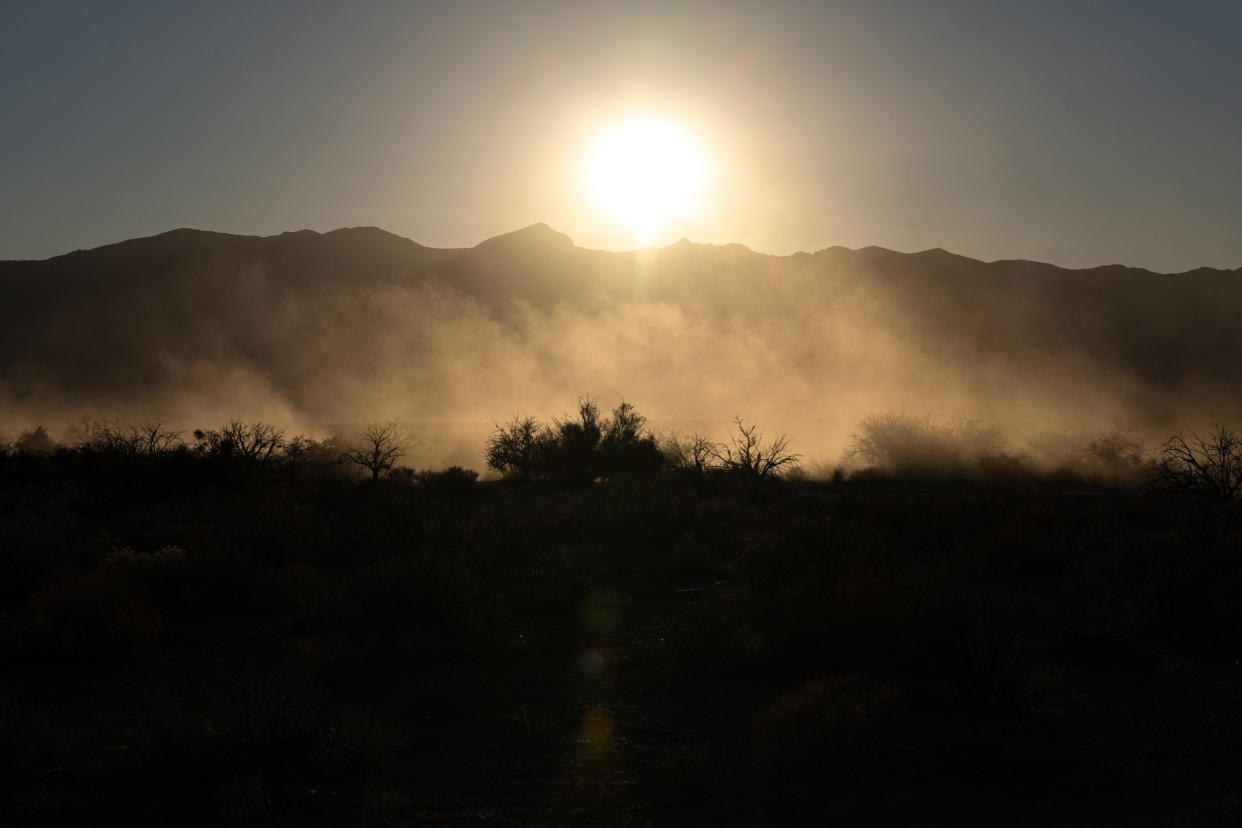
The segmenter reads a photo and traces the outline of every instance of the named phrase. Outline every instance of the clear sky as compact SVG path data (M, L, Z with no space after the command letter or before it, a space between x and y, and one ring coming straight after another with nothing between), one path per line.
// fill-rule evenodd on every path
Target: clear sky
M584 245L617 250L634 246L630 230L596 209L583 190L582 162L600 132L637 113L662 119L692 134L711 171L698 207L662 226L654 241L739 242L768 253L875 244L904 251L940 247L978 258L1032 258L1075 267L1117 262L1161 270L1242 266L1242 2L1083 1L715 3L701 2L549 3L81 2L6 0L0 12L0 258L38 258L183 226L251 234L372 224L432 246L462 246L542 220Z

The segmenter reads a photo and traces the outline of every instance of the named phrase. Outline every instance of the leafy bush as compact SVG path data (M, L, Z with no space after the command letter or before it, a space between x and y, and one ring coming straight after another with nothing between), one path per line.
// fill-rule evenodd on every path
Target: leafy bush
M647 429L647 418L639 414L631 404L623 401L613 411L610 417L604 422L602 438L598 447L599 458L598 467L601 476L609 477L622 473L652 473L660 470L665 460L655 438Z
M544 436L545 427L532 417L516 417L506 425L496 424L493 432L486 443L485 450L489 467L503 474L522 479L528 479L534 476Z
M646 419L628 403L621 402L608 418L601 418L598 406L594 401L585 398L579 402L577 417L555 420L547 426L530 417L519 417L504 426L497 424L485 447L489 467L508 476L520 479L547 482L557 486L582 487L599 478L606 478L625 473L648 473L658 471L665 461L655 439L646 429Z

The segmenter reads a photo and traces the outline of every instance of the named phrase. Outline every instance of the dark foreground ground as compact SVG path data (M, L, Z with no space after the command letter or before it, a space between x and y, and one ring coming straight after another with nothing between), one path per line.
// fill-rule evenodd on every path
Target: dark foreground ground
M173 458L6 457L0 485L1 600L0 825L389 825L438 824L1242 825L1242 532L1237 508L1125 491L1020 483L927 487L827 484L744 485L726 477L699 480L661 476L602 482L585 491L540 491L447 478L362 484L312 466L230 466Z

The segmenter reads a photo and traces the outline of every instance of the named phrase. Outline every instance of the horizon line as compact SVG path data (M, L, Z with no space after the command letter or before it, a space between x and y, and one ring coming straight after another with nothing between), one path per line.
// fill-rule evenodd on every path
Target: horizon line
M1173 276L1202 271L1237 273L1242 267L1222 268L1207 266L1198 266L1178 271L1156 271L1149 268L1116 262L1080 267L1069 267L1046 261L1019 257L988 260L977 258L938 247L912 251L903 251L874 244L853 248L838 244L830 245L813 251L799 250L784 255L757 250L739 242L697 242L684 237L667 245L618 249L592 248L579 245L568 235L543 222L536 222L517 229L485 238L473 245L462 247L429 245L375 225L344 226L325 231L303 228L268 234L230 232L183 226L143 236L137 236L91 247L79 248L42 258L0 259L0 263L40 263L72 255L90 252L129 243L146 241L178 233L191 233L266 240L292 235L309 234L322 237L345 232L374 230L430 250L465 252L487 244L537 231L546 232L565 239L574 248L589 252L623 255L664 251L683 245L707 248L740 248L755 255L778 259L786 259L802 256L816 256L836 250L858 253L873 251L904 256L944 255L983 265L1008 264L1027 264L1042 265L1068 271L1085 271L1116 268Z

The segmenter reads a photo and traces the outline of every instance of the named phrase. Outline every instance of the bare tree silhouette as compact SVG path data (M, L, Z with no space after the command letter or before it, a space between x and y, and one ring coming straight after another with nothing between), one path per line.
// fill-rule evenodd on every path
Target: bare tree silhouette
M353 463L370 471L372 480L377 480L380 475L391 470L399 459L405 455L405 449L402 443L402 424L398 421L394 420L384 423L376 423L366 426L357 436L358 445L347 450L340 456L340 461Z
M667 438L661 447L670 468L701 476L710 470L720 466L718 458L722 451L722 446L700 433L694 433L684 437L674 433Z
M1188 437L1180 432L1171 436L1162 444L1156 483L1173 491L1202 495L1224 501L1242 497L1242 439L1232 430L1222 424L1218 424L1205 439L1191 432Z
M115 455L156 455L163 454L184 446L180 432L165 430L162 422L157 421L140 425L133 425L125 428L109 422L85 424L81 426L79 447L85 450Z
M741 473L747 479L775 478L780 476L783 470L796 464L802 455L792 452L789 448L787 435L783 435L769 442L765 442L756 425L746 427L741 416L735 419L736 431L725 443L716 445L714 456L724 468Z
M196 451L209 456L230 457L263 463L273 462L280 459L280 453L286 443L284 430L263 422L247 423L233 418L218 431L195 430Z

